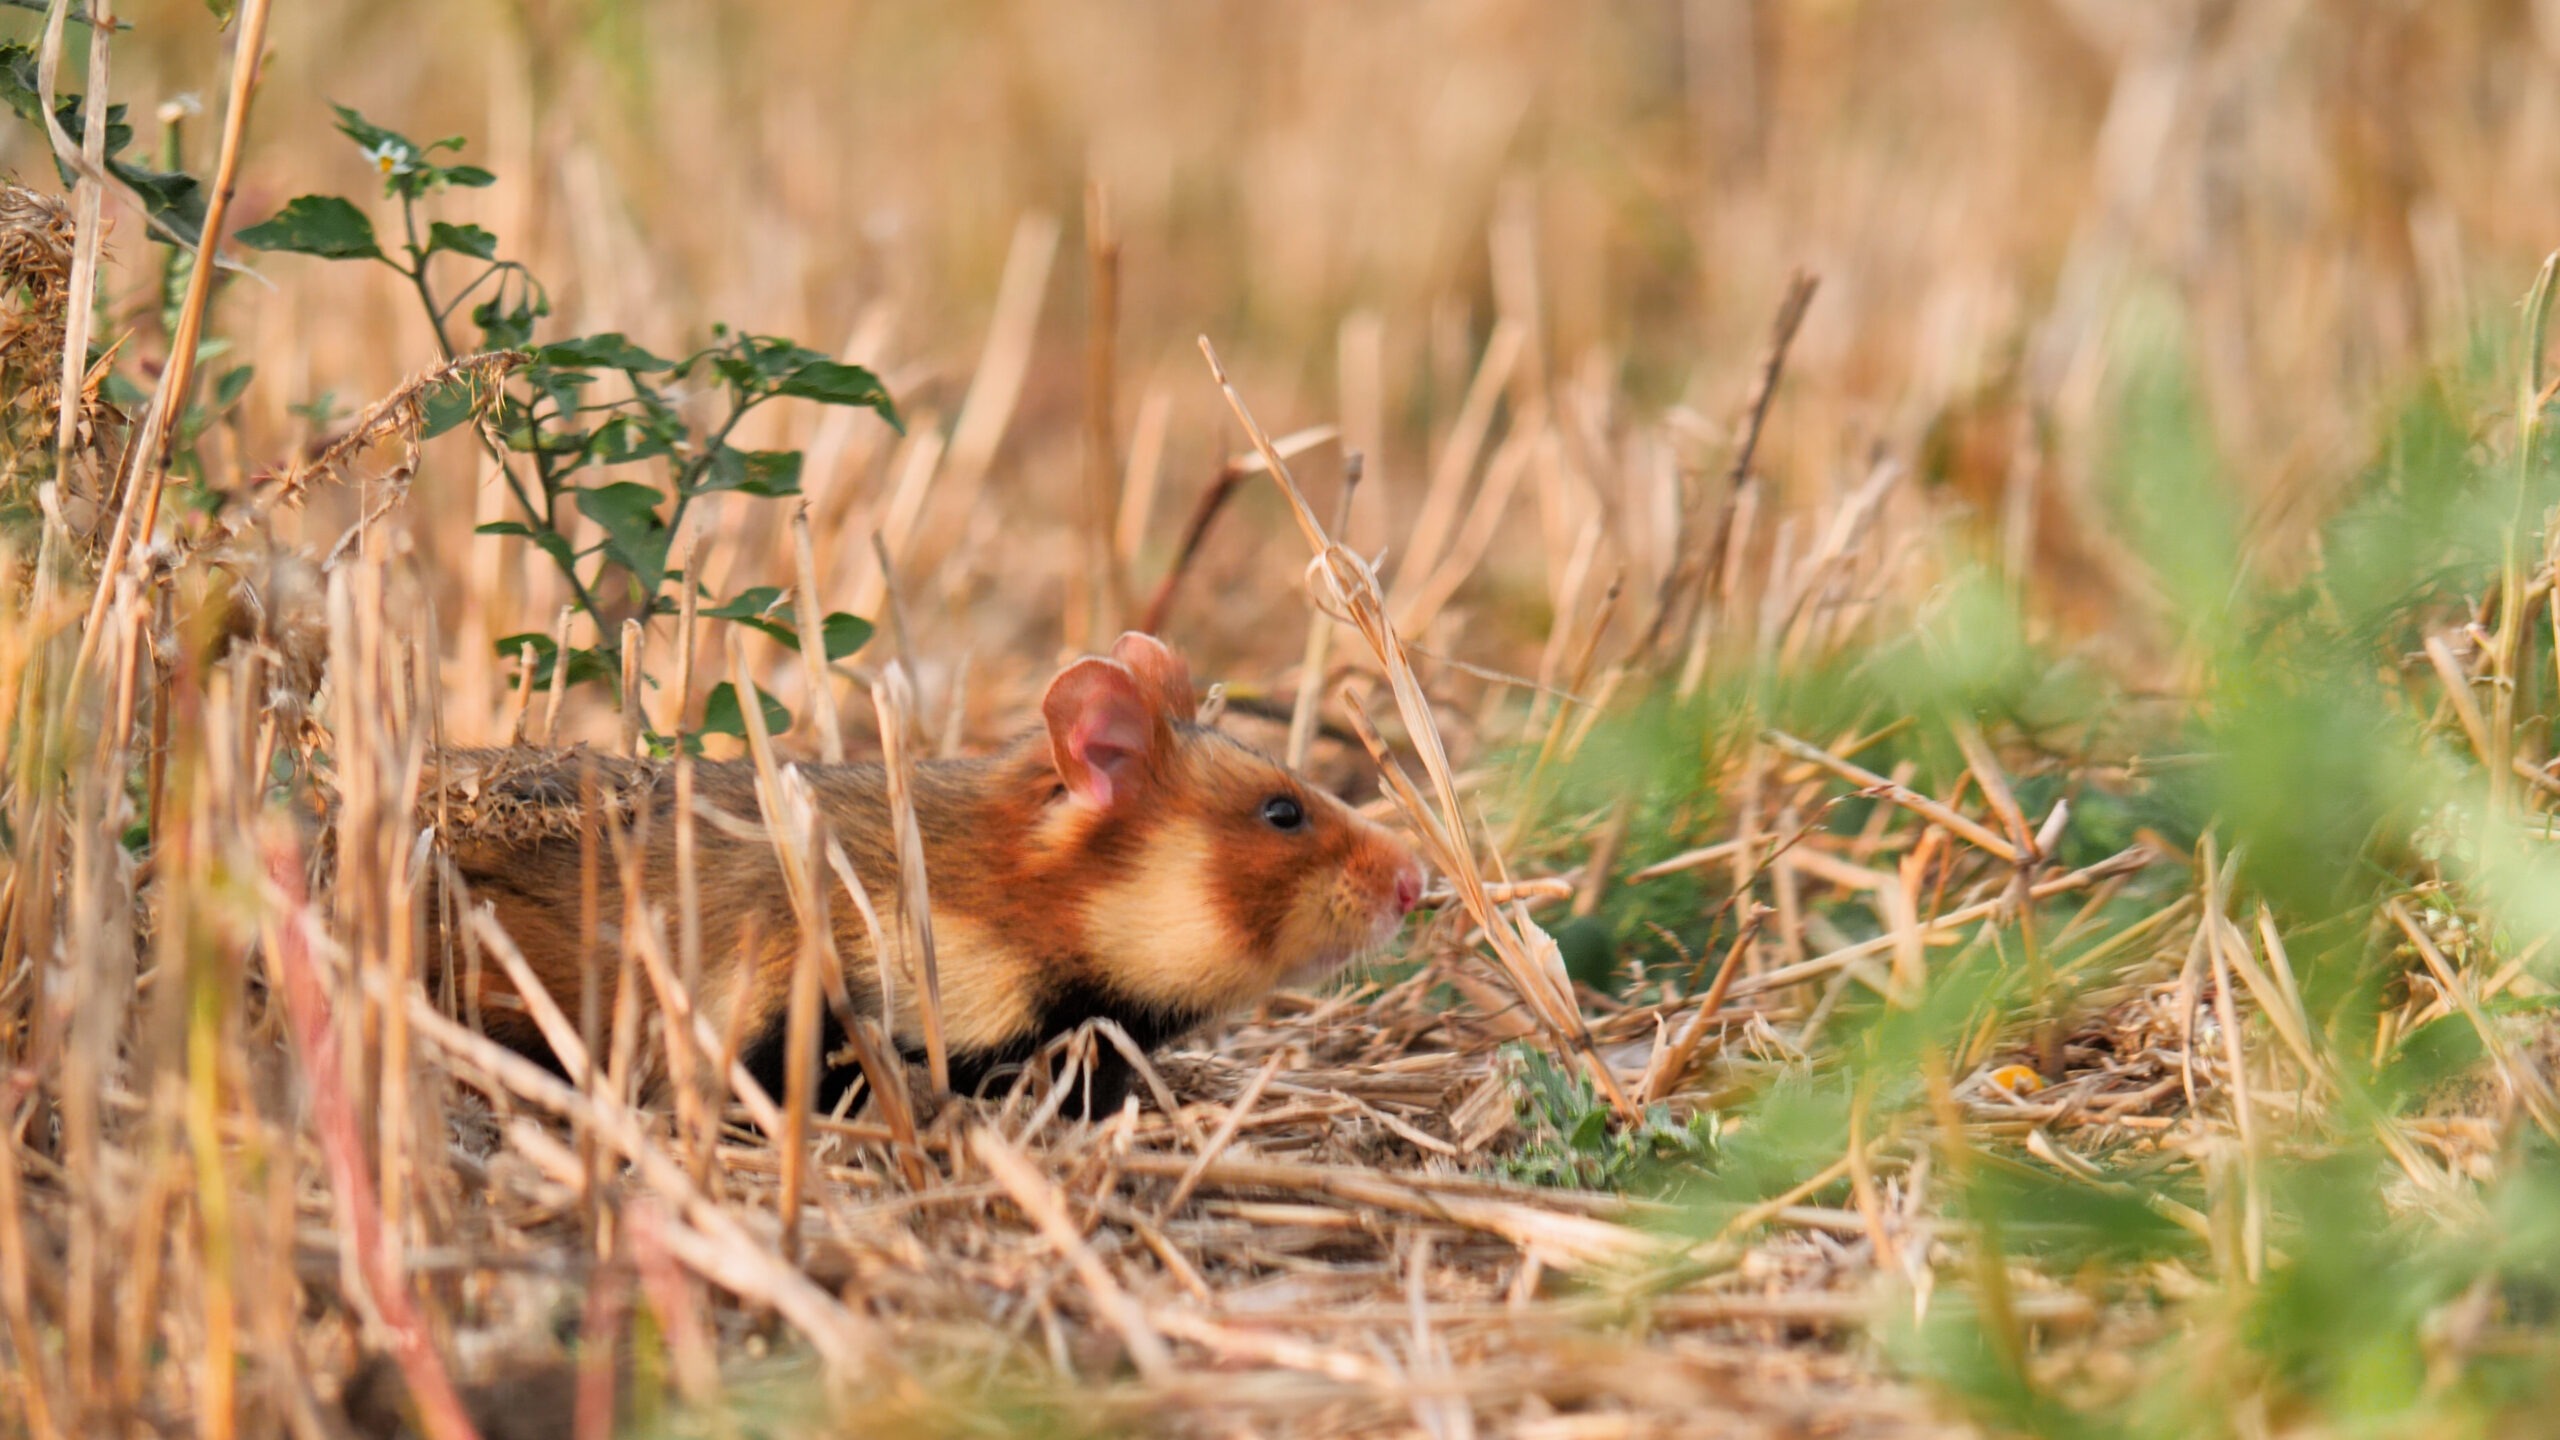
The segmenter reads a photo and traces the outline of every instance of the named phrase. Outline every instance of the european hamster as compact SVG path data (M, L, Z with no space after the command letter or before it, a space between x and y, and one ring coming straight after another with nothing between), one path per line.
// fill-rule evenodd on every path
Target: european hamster
M954 1087L967 1094L1091 1017L1110 1017L1149 1050L1283 986L1318 980L1390 939L1421 896L1425 874L1406 843L1300 775L1195 719L1197 702L1185 662L1152 637L1133 633L1054 676L1041 701L1041 724L989 756L917 764L913 784L929 888L943 1022ZM582 765L604 777L626 818L647 809L645 883L674 929L676 886L673 768L568 752L476 751L440 755L438 783L566 822L518 827L507 837L464 826L446 847L473 904L486 903L561 1008L578 1013L582 874L577 795ZM696 764L696 868L705 957L698 1006L717 1033L743 1036L741 1060L776 1097L782 1095L789 981L800 936L776 853L764 838L751 763ZM883 912L897 893L900 867L882 766L802 766L830 831ZM878 1017L880 987L868 929L839 889L828 906L847 987L860 1014ZM547 1061L550 1054L501 970L482 965L477 1009L494 1037ZM610 855L599 855L598 968L610 1004L624 908ZM1106 1044L1094 1070L1094 1113L1117 1104L1132 1077L1126 1060ZM899 979L893 1032L910 1059L924 1054L915 984ZM822 1069L818 1102L830 1106L860 1074L850 1062ZM829 1014L819 1053L835 1056L845 1037Z

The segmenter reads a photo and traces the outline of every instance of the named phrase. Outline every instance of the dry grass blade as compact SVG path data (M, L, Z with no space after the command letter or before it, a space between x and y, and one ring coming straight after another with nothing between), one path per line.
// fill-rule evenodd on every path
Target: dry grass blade
M795 1003L788 1033L796 1044L805 1031L806 1045L788 1055L792 1086L814 1086L817 1066L815 1000L821 994L834 1009L873 1096L879 1097L910 1182L921 1185L926 1179L909 1109L903 1104L903 1075L895 1072L896 1060L870 1043L868 1027L852 1013L819 865L831 842L804 777L777 764L759 703L744 706L750 751L756 766L758 799L768 838L777 856L801 940L794 958L793 990L807 983L811 998L804 1011ZM786 1099L782 1122L795 1138L805 1142L809 1089L802 1089L798 1104ZM732 652L732 682L741 696L754 694L742 661ZM796 1142L785 1155L804 1149Z
M1431 474L1424 501L1405 552L1396 567L1398 592L1420 585L1439 562L1448 537L1459 522L1467 482L1493 421L1495 410L1530 337L1517 318L1506 317L1495 326L1454 423L1449 440ZM1402 614L1406 607L1398 603L1391 608Z
M831 765L845 762L844 742L828 666L824 635L825 610L820 597L808 509L805 503L795 509L790 525L796 566L795 603L799 648L808 692L808 707L815 719L821 759Z
M1402 720L1437 795L1437 809L1409 801L1409 813L1423 833L1426 846L1493 947L1509 979L1543 1027L1573 1049L1598 1088L1623 1115L1633 1118L1635 1110L1615 1074L1592 1046L1552 940L1523 914L1498 908L1487 894L1438 724L1397 635L1375 577L1366 561L1329 539L1275 446L1229 382L1211 344L1202 336L1200 347L1231 409L1263 457L1315 556L1309 567L1311 582L1320 584L1317 606L1359 630L1387 677ZM1362 716L1361 736L1383 762L1386 755ZM1414 795L1408 785L1398 795Z
M1276 1053L1260 1069L1231 1106L1218 1128L1200 1148L1195 1161L1183 1174L1158 1210L1158 1223L1180 1208L1190 1197L1201 1177L1232 1142L1286 1057Z
M1217 520L1245 479L1268 468L1268 459L1259 452L1224 463L1195 503L1168 567L1151 595L1138 628L1149 634L1162 634L1181 584L1191 569ZM1334 437L1332 427L1317 427L1280 438L1275 444L1276 452L1286 458Z
M1670 1095L1683 1081L1710 1024L1717 1019L1741 969L1741 962L1770 912L1766 907L1755 906L1747 915L1708 988L1675 1038L1657 1049L1634 1093L1638 1103L1649 1104Z
M2464 1015L2509 1087L2538 1128L2553 1139L2560 1139L2560 1097L2555 1097L2549 1079L2533 1059L2517 1053L2495 1021L2488 1016L2433 939L2398 899L2385 902L2384 911L2410 942L2445 997Z
M901 943L895 950L902 959L911 958L916 972L907 978L915 992L918 1018L926 1049L929 1078L937 1094L949 1092L950 1071L921 826L913 793L912 750L907 739L913 711L913 692L904 667L893 661L872 691L883 745L886 782L900 861L897 924Z
M105 576L119 573L135 546L148 544L157 518L166 463L166 440L185 407L200 352L206 308L210 301L216 242L196 247L170 345L171 357L132 445L122 487L122 502L100 570ZM235 187L256 75L264 50L269 0L244 0L239 15L221 142L201 233L219 241ZM72 691L80 691L104 620L111 586L98 588L70 670Z
M264 872L280 902L270 911L265 950L276 960L306 1079L318 1115L322 1148L329 1167L341 1228L356 1259L373 1307L393 1336L393 1352L431 1440L476 1440L477 1431L466 1414L424 1318L418 1314L385 1244L372 1178L362 1157L356 1118L339 1077L339 1052L322 979L302 932L302 859L295 845L272 836L261 845Z
M1793 758L1815 764L1868 791L1927 818L1974 845L2013 865L2021 862L2022 854L2017 846L1982 825L1936 801L1794 737L1773 730L1762 733L1763 740Z
M756 1243L730 1210L703 1196L674 1164L649 1143L642 1128L623 1113L600 1107L532 1062L443 1017L421 999L409 999L410 1020L423 1039L465 1062L495 1085L567 1118L587 1121L677 1207L691 1229L671 1227L666 1238L678 1258L708 1281L769 1307L802 1332L833 1376L854 1379L885 1365L885 1350L874 1328L789 1265ZM544 1143L558 1150L545 1131L523 1124L511 1136L521 1146L536 1153Z
M1774 968L1736 983L1729 992L1732 999L1772 991L1837 971L1860 960L1890 953L1907 939L1906 932L1895 932L1839 949L1795 965ZM2149 866L2157 856L2148 847L2139 845L2092 865L2036 884L2028 890L2028 899L2040 900L2086 888ZM1920 938L1933 938L1968 925L1993 919L2014 903L2007 895L1946 912L1916 924Z
M1055 1251L1072 1266L1104 1318L1126 1343L1131 1361L1143 1376L1156 1381L1170 1376L1174 1358L1144 1312L1086 1244L1055 1190L1021 1153L992 1128L978 1126L969 1133L970 1148L987 1170L1031 1219Z
M1703 600L1687 600L1685 591L1705 585L1713 576L1709 567L1728 556L1727 543L1750 530L1748 521L1736 522L1757 494L1749 486L1760 440L1791 347L1818 287L1818 278L1800 269L1793 274L1772 323L1770 339L1746 405L1740 435L1727 471L1728 500L1717 531L1702 551L1694 554L1686 539L1690 508L1683 506L1674 544L1675 565L1664 577L1640 654L1658 656L1685 603L1698 609L1690 649L1700 652L1706 640ZM1684 695L1694 688L1695 680L1684 675L1681 691ZM1734 566L1723 566L1729 580Z
M1287 741L1283 754L1284 763L1294 769L1305 769L1320 715L1325 676L1335 627L1330 617L1318 612L1310 616L1307 638L1301 658ZM1342 487L1335 506L1332 534L1344 534L1365 467L1364 457L1356 451L1345 456Z
M1635 1263L1656 1255L1662 1247L1653 1237L1618 1223L1434 1185L1427 1176L1405 1181L1369 1173L1228 1156L1211 1161L1196 1185L1303 1192L1348 1203L1437 1221L1498 1236L1548 1266L1563 1269ZM1130 1172L1178 1177L1192 1167L1179 1156L1132 1156L1122 1163Z

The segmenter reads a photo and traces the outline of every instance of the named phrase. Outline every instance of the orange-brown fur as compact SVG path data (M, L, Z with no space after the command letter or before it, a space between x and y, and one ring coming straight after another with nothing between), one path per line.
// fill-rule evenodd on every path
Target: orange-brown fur
M963 1089L1085 1017L1108 1014L1149 1045L1252 1001L1280 984L1317 977L1385 938L1419 890L1420 871L1402 842L1296 774L1192 719L1192 686L1179 661L1146 637L1125 637L1109 661L1085 660L1054 681L1044 708L1049 724L988 757L920 764L913 780L935 934L944 1030ZM774 1049L800 934L775 851L765 838L752 767L742 762L694 766L697 887L706 960L697 1002L715 1031ZM582 985L583 848L574 833L527 840L455 840L448 850L475 903L488 903L546 990L574 1018ZM823 819L884 915L898 893L899 870L884 772L878 765L803 766ZM631 827L645 848L643 892L672 935L677 918L673 771L657 775ZM858 1010L878 1016L879 970L862 917L827 873L833 945ZM603 998L610 1006L625 908L610 853L599 854L596 952ZM543 1054L531 1021L513 1008L502 973L487 965L476 1000L492 1035ZM901 967L893 1029L902 1049L921 1053L911 964ZM578 761L566 754L533 772L574 802ZM1304 827L1284 834L1263 813L1276 795L1303 806ZM466 752L447 759L452 768L491 758Z

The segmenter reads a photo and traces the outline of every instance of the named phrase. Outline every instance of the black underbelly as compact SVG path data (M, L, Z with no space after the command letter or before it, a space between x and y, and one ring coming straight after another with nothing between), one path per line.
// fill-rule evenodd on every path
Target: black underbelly
M1090 982L1076 979L1061 986L1050 998L1035 1029L1000 1047L954 1050L949 1057L952 1089L963 1096L999 1093L1052 1040L1096 1019L1116 1023L1142 1053L1149 1053L1199 1025L1203 1017L1173 1014L1133 1005ZM1116 1043L1098 1035L1091 1067L1090 1089L1068 1097L1067 1112L1102 1116L1119 1107L1135 1079L1134 1068ZM860 1068L847 1056L832 1064L827 1057L844 1055L847 1037L836 1014L822 1008L815 1108L831 1112L862 1079ZM776 1014L739 1055L744 1068L778 1101L786 1094L789 1021L786 1012ZM901 1043L901 1053L909 1063L922 1064L926 1058L922 1047Z

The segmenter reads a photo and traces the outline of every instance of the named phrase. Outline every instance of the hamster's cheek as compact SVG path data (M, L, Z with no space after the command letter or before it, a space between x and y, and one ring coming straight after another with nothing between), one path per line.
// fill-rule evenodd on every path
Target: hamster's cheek
M1289 908L1269 957L1278 973L1275 984L1301 986L1327 978L1365 945L1365 927L1339 885L1310 885L1304 888Z

